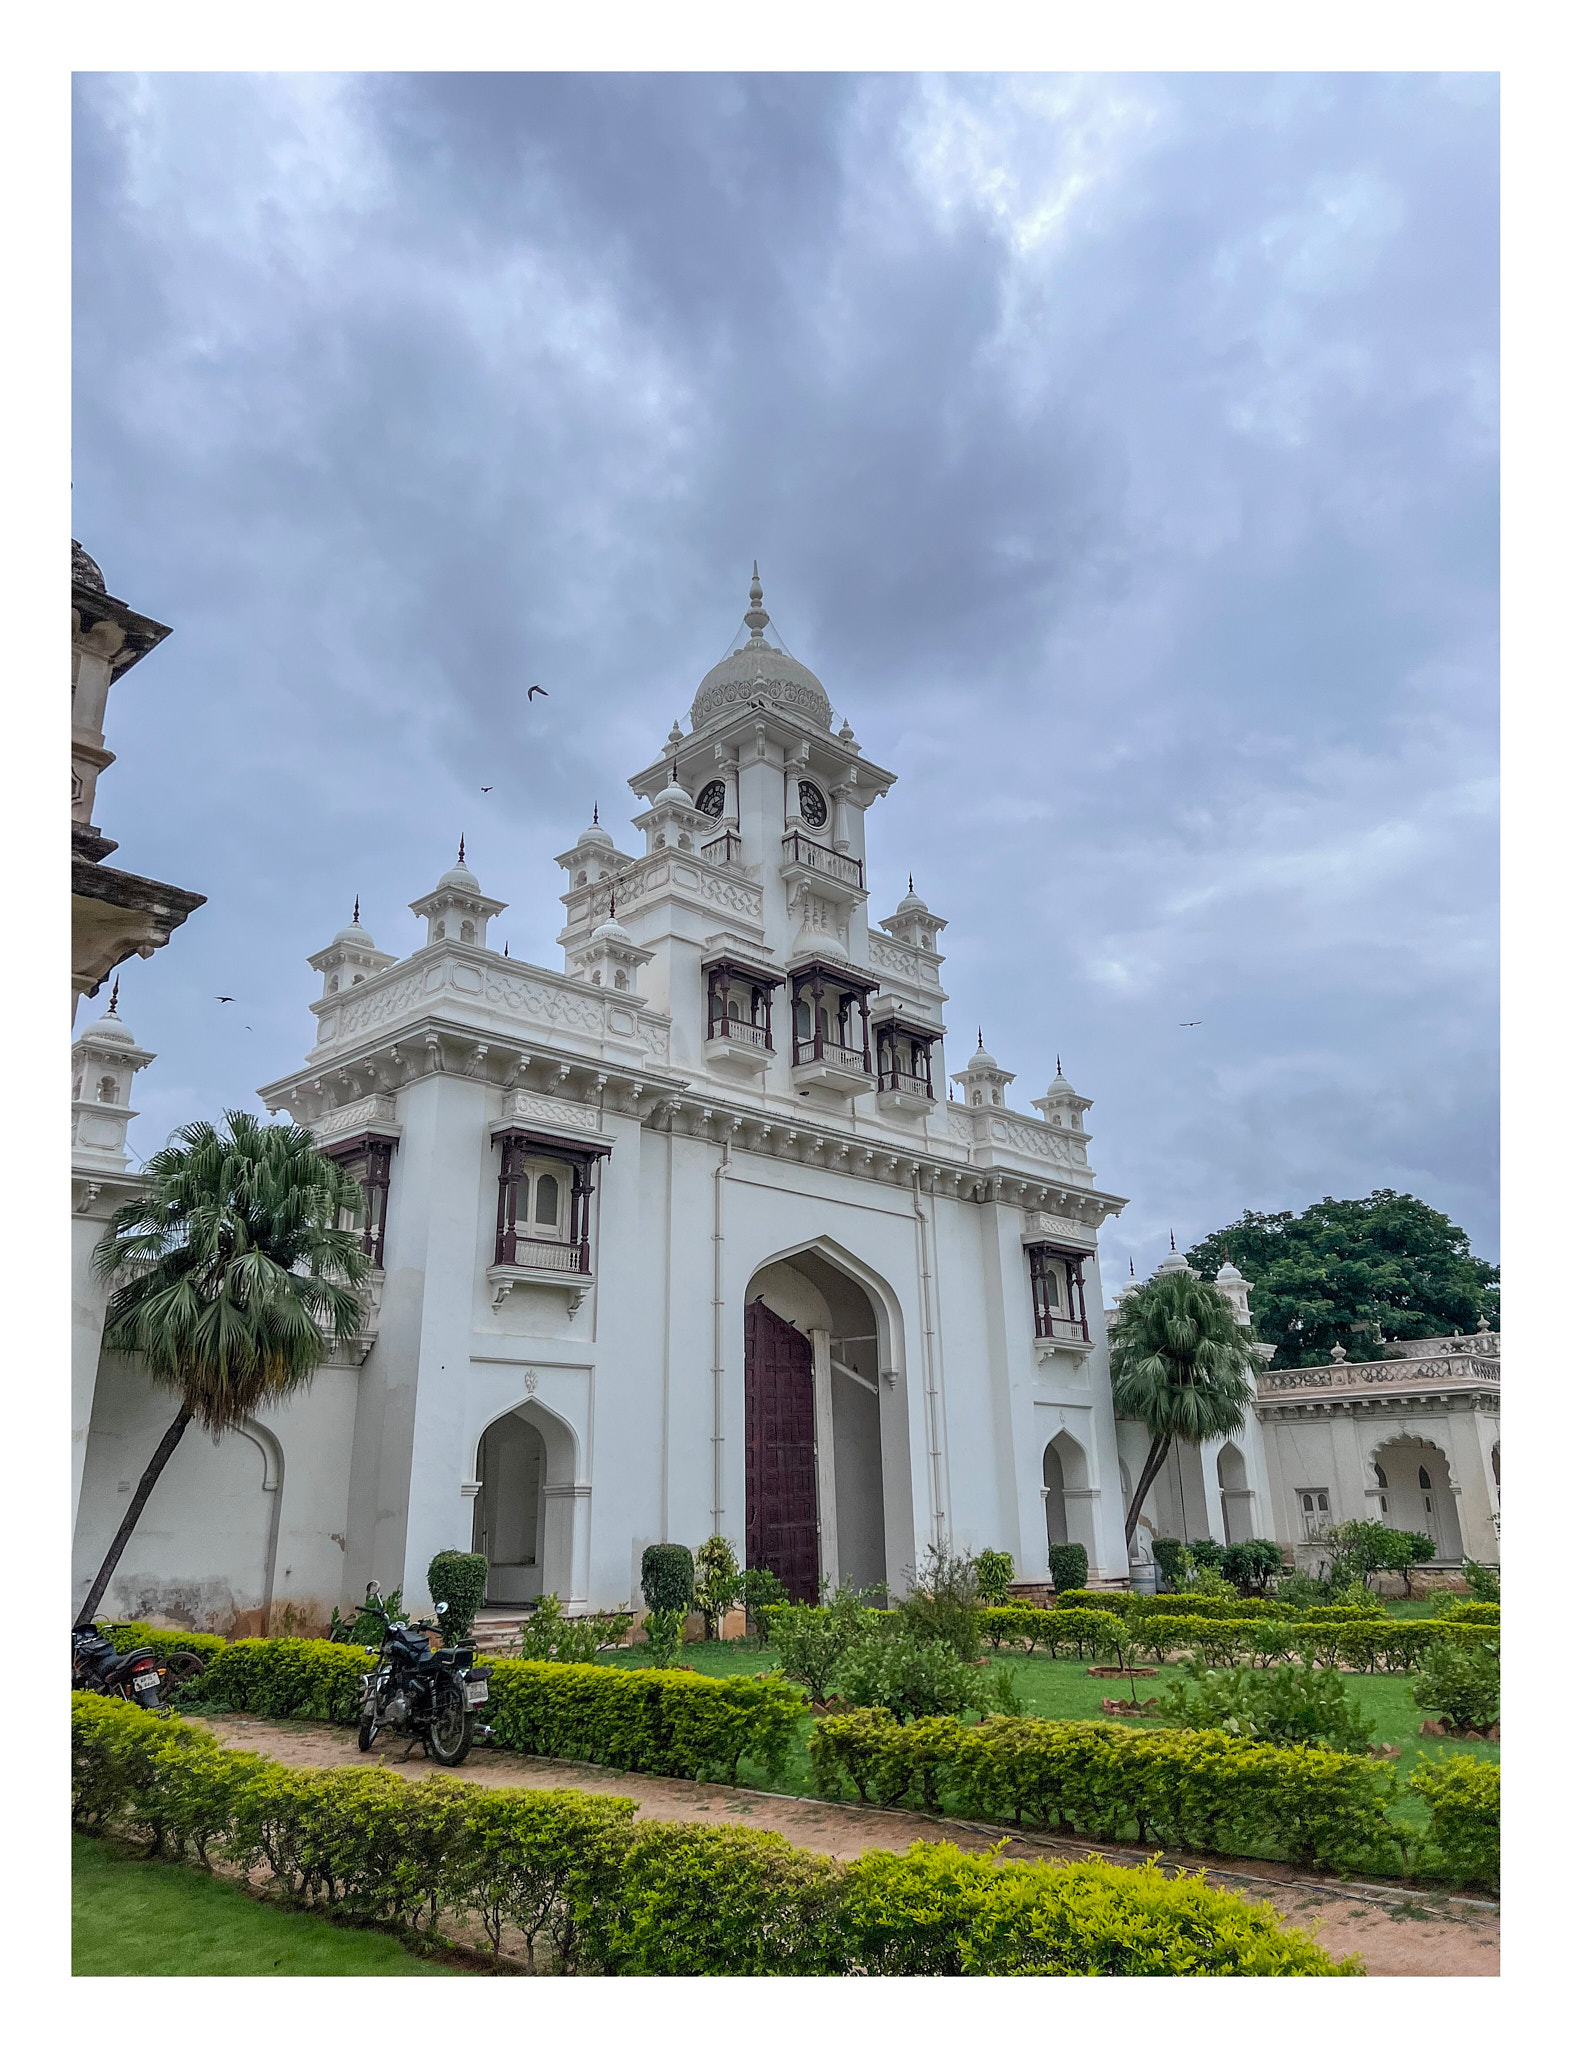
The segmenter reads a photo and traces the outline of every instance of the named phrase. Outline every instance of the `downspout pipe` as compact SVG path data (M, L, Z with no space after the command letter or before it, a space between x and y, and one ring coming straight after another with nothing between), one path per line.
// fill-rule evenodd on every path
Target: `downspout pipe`
M722 1140L722 1156L713 1176L712 1383L712 1533L725 1534L724 1291L724 1189L731 1161L731 1140L729 1135Z

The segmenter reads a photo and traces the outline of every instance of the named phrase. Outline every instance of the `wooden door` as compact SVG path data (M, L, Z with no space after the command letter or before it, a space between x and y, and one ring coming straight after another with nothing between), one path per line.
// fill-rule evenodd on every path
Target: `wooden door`
M812 1346L808 1338L757 1300L745 1309L746 1565L773 1570L795 1600L818 1601L819 1560Z

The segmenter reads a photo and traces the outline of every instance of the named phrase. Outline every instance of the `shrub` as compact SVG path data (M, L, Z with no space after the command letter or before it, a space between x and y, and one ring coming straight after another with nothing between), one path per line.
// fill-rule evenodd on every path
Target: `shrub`
M1151 1545L1152 1555L1165 1586L1177 1592L1184 1590L1194 1570L1194 1557L1181 1539L1160 1537L1153 1540Z
M641 1562L641 1588L646 1607L661 1611L680 1611L684 1617L692 1610L694 1599L694 1562L692 1553L683 1545L659 1544L646 1547Z
M1498 1723L1500 1716L1500 1664L1498 1643L1489 1640L1469 1643L1452 1634L1431 1642L1424 1650L1411 1690L1416 1706L1456 1730L1483 1733Z
M1243 1595L1254 1598L1265 1598L1273 1579L1282 1568L1282 1549L1276 1543L1266 1539L1250 1539L1228 1545L1218 1566L1223 1577Z
M1137 1871L1116 1871L1096 1859L1067 1866L1000 1860L997 1854L969 1854L950 1844L916 1844L904 1855L870 1851L849 1867L843 1917L849 1950L866 1973L881 1976L1203 1976L1361 1975L1357 1958L1335 1964L1310 1937L1284 1927L1270 1909L1251 1906L1195 1877L1166 1878L1153 1864Z
M1431 1540L1377 1521L1355 1519L1337 1525L1328 1532L1326 1539L1329 1556L1329 1580L1335 1598L1356 1580L1367 1586L1371 1577L1384 1572L1401 1571L1411 1589L1410 1575L1414 1564L1435 1553Z
M546 1593L520 1628L520 1656L526 1660L592 1663L600 1650L625 1642L633 1624L633 1617L626 1612L572 1617L564 1615L559 1596ZM679 1636L683 1617L678 1617Z
M706 1640L718 1637L722 1617L735 1604L740 1594L742 1576L733 1547L727 1538L716 1533L695 1550L695 1602L704 1618Z
M882 1625L876 1611L867 1607L852 1588L843 1585L829 1604L815 1607L804 1604L771 1609L770 1640L779 1655L782 1673L808 1687L814 1702L823 1705L841 1658L857 1643L869 1640Z
M400 1587L374 1607L365 1604L348 1617L342 1616L336 1604L330 1617L329 1640L341 1644L352 1643L375 1649L380 1648L384 1632L384 1620L395 1625L408 1622L411 1618L402 1606Z
M1161 1696L1164 1714L1186 1728L1216 1728L1243 1739L1280 1745L1299 1744L1356 1755L1368 1751L1375 1725L1350 1703L1345 1683L1336 1672L1283 1661L1267 1668L1205 1669L1192 1657L1181 1666L1186 1675L1169 1683Z
M978 1597L987 1605L994 1606L1003 1601L1015 1576L1015 1560L1010 1553L985 1548L976 1556L975 1565Z
M1448 1620L1456 1624L1484 1626L1499 1630L1501 1617L1500 1604L1481 1600L1464 1600L1455 1596L1437 1596L1434 1606L1434 1618ZM1443 1611L1442 1600L1448 1600L1448 1605Z
M1219 1570L1226 1550L1224 1545L1211 1538L1192 1539L1189 1546L1197 1570Z
M1426 1849L1447 1877L1458 1882L1498 1885L1500 1865L1500 1767L1483 1759L1463 1756L1441 1763L1424 1758L1411 1772L1408 1787L1428 1805L1431 1817Z
M1190 1583L1197 1594L1232 1606L1237 1603L1238 1594L1215 1563L1208 1562L1197 1566Z
M682 1643L686 1615L682 1611L652 1609L644 1616L644 1626L649 1653L656 1668L667 1668L674 1663Z
M1087 1585L1088 1561L1085 1547L1078 1543L1050 1545L1049 1552L1050 1573L1056 1593L1063 1590L1082 1589Z
M969 1727L950 1719L922 1720L903 1727L878 1709L820 1719L810 1734L809 1748L820 1790L841 1797L848 1786L863 1797L894 1805L915 1790L930 1808L947 1796L979 1817L1115 1841L1133 1832L1137 1840L1190 1851L1259 1856L1335 1869L1396 1860L1399 1834L1386 1815L1397 1789L1392 1766L1335 1752L1250 1742L1215 1731L1134 1730L1116 1725L995 1716Z
M444 1912L478 1923L494 1950L511 1929L524 1938L531 1965L618 1975L1358 1974L1357 1962L1334 1965L1306 1936L1280 1926L1272 1912L1192 1880L1086 1863L1068 1868L1001 1862L996 1855L921 1844L907 1857L880 1853L843 1865L750 1828L634 1821L632 1801L574 1792L486 1791L460 1780L404 1780L384 1771L293 1769L218 1746L210 1735L125 1704L78 1695L73 1699L73 1777L79 1822L130 1829L167 1853L192 1853L192 1844L222 1842L225 1857L304 1905L326 1906L401 1928L431 1927Z
M1330 1589L1326 1580L1314 1577L1300 1569L1279 1577L1273 1590L1275 1601L1303 1610L1326 1605L1330 1596Z
M981 1630L978 1602L977 1565L969 1552L955 1553L944 1542L928 1545L923 1563L911 1574L908 1595L896 1605L901 1627L919 1637L943 1640L964 1662L972 1662L979 1653Z
M481 1553L446 1550L435 1555L427 1567L427 1585L434 1602L446 1601L448 1610L439 1620L444 1643L450 1644L465 1641L484 1599L489 1566L486 1557Z
M931 1715L956 1715L981 1706L990 1688L980 1672L963 1662L943 1639L937 1637L921 1638L901 1629L866 1639L847 1650L835 1667L833 1682L839 1696L853 1706L887 1708L900 1722Z
M765 1610L773 1606L790 1602L788 1590L770 1569L751 1566L741 1574L738 1597L743 1601L747 1630L758 1637L762 1646L769 1640L769 1622Z
M252 1639L229 1643L209 1661L201 1696L210 1702L266 1718L286 1719L298 1716L352 1726L359 1718L360 1677L375 1664L375 1654L364 1646L308 1639Z
M1498 1568L1493 1568L1473 1560L1464 1560L1463 1575L1466 1584L1478 1600L1499 1603L1500 1595L1500 1574Z

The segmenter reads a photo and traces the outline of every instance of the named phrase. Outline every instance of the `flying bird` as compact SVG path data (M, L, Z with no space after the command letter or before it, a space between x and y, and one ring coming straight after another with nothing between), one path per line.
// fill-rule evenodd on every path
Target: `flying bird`
M536 694L549 695L549 692L542 686L530 686L527 693L527 701L531 701Z
M1179 1028L1195 1028L1205 1020L1193 1020L1179 1024Z
M488 785L484 786L481 786L480 793L490 793L494 787L494 785Z
M216 999L220 1004L232 1002L235 1000L232 996L218 996Z

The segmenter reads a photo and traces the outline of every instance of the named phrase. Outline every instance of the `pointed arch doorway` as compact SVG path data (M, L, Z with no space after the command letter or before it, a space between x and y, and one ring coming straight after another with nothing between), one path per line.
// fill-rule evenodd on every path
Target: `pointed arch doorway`
M748 1303L745 1312L745 1358L746 1566L773 1570L794 1599L816 1602L819 1596L819 1546L815 1435L813 1347L808 1337L758 1299Z

